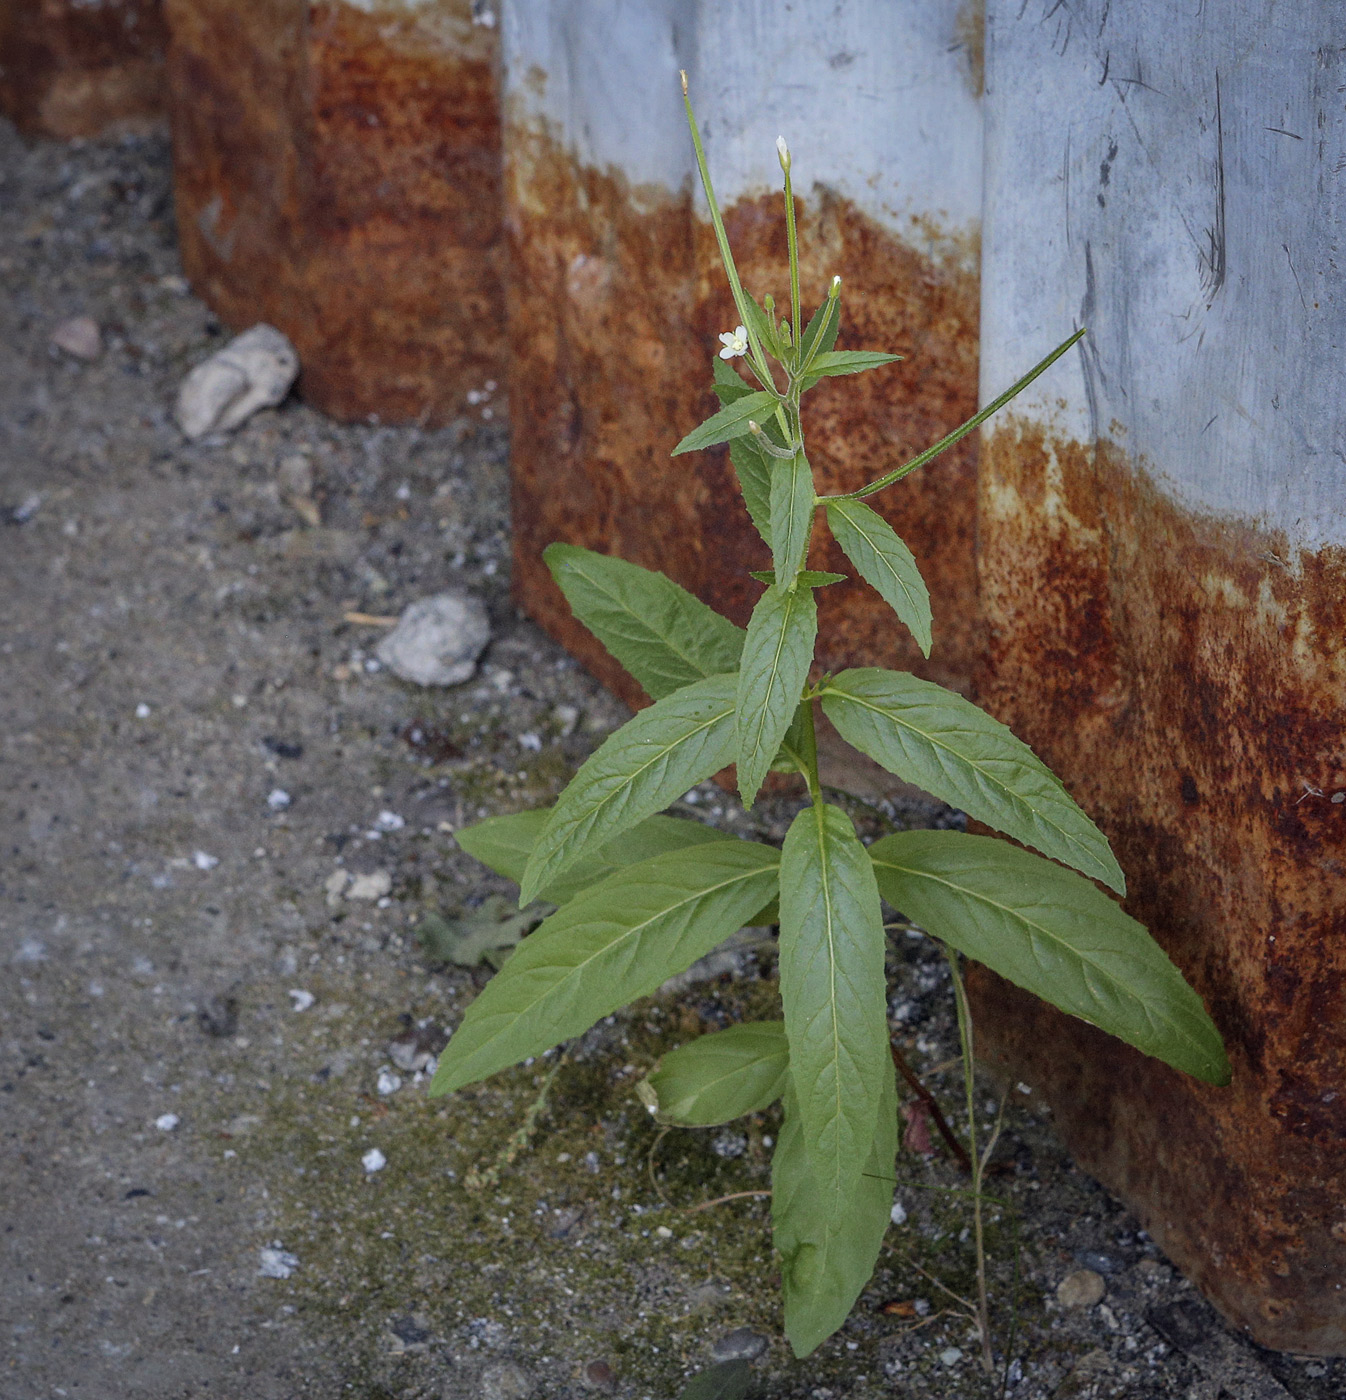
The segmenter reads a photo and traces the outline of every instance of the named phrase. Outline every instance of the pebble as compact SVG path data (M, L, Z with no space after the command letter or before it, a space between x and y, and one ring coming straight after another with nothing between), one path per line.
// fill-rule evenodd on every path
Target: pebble
M747 1138L743 1135L726 1129L714 1138L711 1144L712 1151L718 1156L725 1159L733 1159L743 1155L747 1148Z
M390 810L383 810L377 816L374 823L374 828L381 832L393 832L403 829L406 825L405 820L402 816Z
M346 869L338 868L332 872L324 882L324 888L327 904L331 907L335 907L339 902L345 889L350 882L352 877Z
M1059 1284L1056 1291L1057 1301L1063 1308L1072 1309L1092 1307L1105 1297L1106 1287L1103 1277L1092 1269L1080 1269L1068 1274Z
M713 1360L719 1362L741 1359L751 1362L765 1353L769 1344L767 1337L747 1327L740 1327L722 1336L713 1344L712 1351Z
M155 1119L155 1127L159 1130L165 1132L170 1132L174 1130L179 1126L180 1120L178 1115L171 1113L166 1113Z
M478 658L490 639L490 624L484 604L470 594L446 592L423 598L405 608L396 626L378 643L377 658L401 679L421 685L448 686L462 683L474 675Z
M288 994L292 1001L292 1010L297 1013L305 1011L312 1007L316 999L312 992L302 989L289 989Z
M403 1086L401 1076L384 1067L378 1073L376 1085L378 1094L382 1096L389 1096L397 1092Z
M950 1367L959 1363L963 1358L964 1353L960 1348L950 1347L943 1350L939 1353L939 1359L946 1366Z
M209 434L231 432L262 408L277 405L285 398L298 372L299 362L295 348L278 329L259 322L191 370L180 387L175 410L176 421L186 437L194 441Z
M582 1382L587 1389L604 1394L613 1394L616 1389L616 1377L611 1366L604 1360L599 1359L589 1362L583 1369L581 1377Z
M193 856L193 863L198 870L209 871L218 866L220 862L218 857L209 854L201 850L197 850Z
M295 1255L285 1250L277 1244L271 1247L265 1247L260 1250L259 1267L258 1272L260 1276L278 1279L288 1279L301 1263Z
M477 1394L480 1400L527 1400L534 1392L534 1378L525 1370L515 1363L507 1361L493 1362L484 1368L479 1379Z
M366 1174L373 1174L383 1169L387 1163L386 1157L378 1148L371 1148L361 1157L361 1162Z
M290 794L283 789L277 788L268 793L267 804L273 811L279 811L287 809L291 804L292 800Z
M136 718L141 719L146 719L150 717L152 713L151 707L146 702L141 702L136 705L135 714Z
M890 1220L893 1225L900 1226L906 1223L908 1217L907 1212L903 1204L899 1201L895 1201L890 1212Z
M346 899L360 901L376 901L389 894L392 887L391 875L386 871L376 871L365 874L354 875L346 892Z
M50 343L58 349L75 358L89 362L97 360L104 350L99 324L89 316L76 316L60 322L53 330L50 336Z

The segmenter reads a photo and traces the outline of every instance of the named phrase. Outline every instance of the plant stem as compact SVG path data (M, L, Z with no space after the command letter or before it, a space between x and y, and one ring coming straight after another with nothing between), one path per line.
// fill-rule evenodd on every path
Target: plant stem
M818 770L818 766L816 732L812 700L806 698L803 702L804 716L804 739L801 770L808 786L811 801L815 807L821 807L823 800Z
M968 1146L972 1164L974 1225L977 1283L976 1321L980 1339L982 1365L987 1375L994 1375L995 1369L990 1325L982 1203L982 1186L986 1159L978 1154L976 1138L975 1075L973 1056L973 1028L970 1009L956 951L946 946L944 950L951 971L963 1059L964 1081L968 1119Z
M967 1150L952 1129L934 1096L913 1071L895 1041L890 1040L890 1050L894 1064L903 1079L928 1109L937 1129L965 1172L973 1175L973 1164Z
M973 417L914 459L854 492L844 493L828 499L862 499L883 489L925 464L959 441L1020 393L1087 333L1082 327L1037 364L1023 377Z
M794 360L798 362L800 339L802 335L800 286L795 207L793 201L791 174L788 162L784 170L784 194L786 210L787 239L791 284L791 332L795 351Z

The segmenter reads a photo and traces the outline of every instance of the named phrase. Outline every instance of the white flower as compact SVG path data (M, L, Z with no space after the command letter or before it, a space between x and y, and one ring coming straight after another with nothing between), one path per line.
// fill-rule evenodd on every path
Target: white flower
M719 353L720 357L725 360L744 355L748 348L747 331L743 325L739 325L734 332L727 332L719 334L719 339L724 347Z
M776 147L778 154L778 158L783 171L789 172L791 164L791 159L789 149L782 134L776 138Z

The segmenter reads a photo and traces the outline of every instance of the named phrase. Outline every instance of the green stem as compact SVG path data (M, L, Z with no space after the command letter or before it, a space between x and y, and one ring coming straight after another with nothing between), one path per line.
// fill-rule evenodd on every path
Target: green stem
M767 360L747 309L747 303L712 186L703 146L688 93L687 77L684 71L680 74L685 107L699 171L720 253L738 313L749 340L755 369L764 386L774 386Z
M984 1234L982 1186L986 1161L977 1151L976 1130L974 1049L972 1018L956 950L943 948L951 971L963 1061L964 1081L968 1119L968 1142L973 1174L972 1180L977 1284L976 1322L980 1338L983 1368L989 1376L994 1374L994 1366L989 1311Z
M854 492L844 493L828 499L862 499L883 489L932 460L974 430L1021 392L1073 346L1088 332L1083 327L1059 346L1030 370L1027 374L966 422L914 459Z
M787 238L791 283L791 305L792 313L791 328L796 362L798 358L798 349L802 335L800 286L795 207L793 202L791 173L788 164L784 170L784 193L786 212Z
M812 699L804 699L802 703L804 708L804 736L803 753L799 756L802 760L800 767L807 784L811 801L815 807L821 808L823 800L818 770L817 746L813 704Z

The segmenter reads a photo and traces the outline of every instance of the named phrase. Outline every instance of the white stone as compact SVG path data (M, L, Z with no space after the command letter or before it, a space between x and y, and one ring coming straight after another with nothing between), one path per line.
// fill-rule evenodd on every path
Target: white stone
M362 1166L367 1174L372 1174L381 1170L386 1166L387 1160L384 1154L378 1148L371 1148L361 1158Z
M156 1118L155 1123L155 1127L159 1130L165 1132L171 1132L179 1126L180 1120L178 1115L171 1113L165 1113Z
M478 599L465 593L445 592L416 601L404 610L396 627L384 637L377 647L378 659L400 678L421 685L449 686L465 682L475 673L477 660L490 639L490 627L486 609Z
M890 1212L890 1220L893 1225L900 1226L906 1223L908 1217L907 1212L903 1204L899 1201L895 1201Z
M267 798L267 804L273 810L279 811L290 807L292 799L287 791L278 788L271 791Z
M193 863L198 870L209 871L215 868L220 863L219 858L198 849L193 856Z
M304 989L290 989L288 994L292 1001L293 1009L296 1013L305 1011L312 1007L316 999L313 993Z
M386 1067L380 1070L377 1079L377 1092L382 1096L389 1096L397 1092L402 1086L402 1080L400 1076Z
M351 900L373 902L381 899L390 892L392 885L391 875L386 871L376 871L366 874L356 874L351 881L345 897Z
M298 372L299 362L295 348L279 330L259 322L189 372L179 390L175 413L179 426L188 439L195 440L209 433L233 431L261 408L277 405L285 398Z
M260 1276L278 1279L287 1279L299 1266L299 1261L296 1256L278 1246L265 1247L260 1250L258 1272Z
M76 316L63 321L53 329L50 339L52 345L75 358L87 361L96 360L102 355L103 347L100 329L96 321L87 316Z

